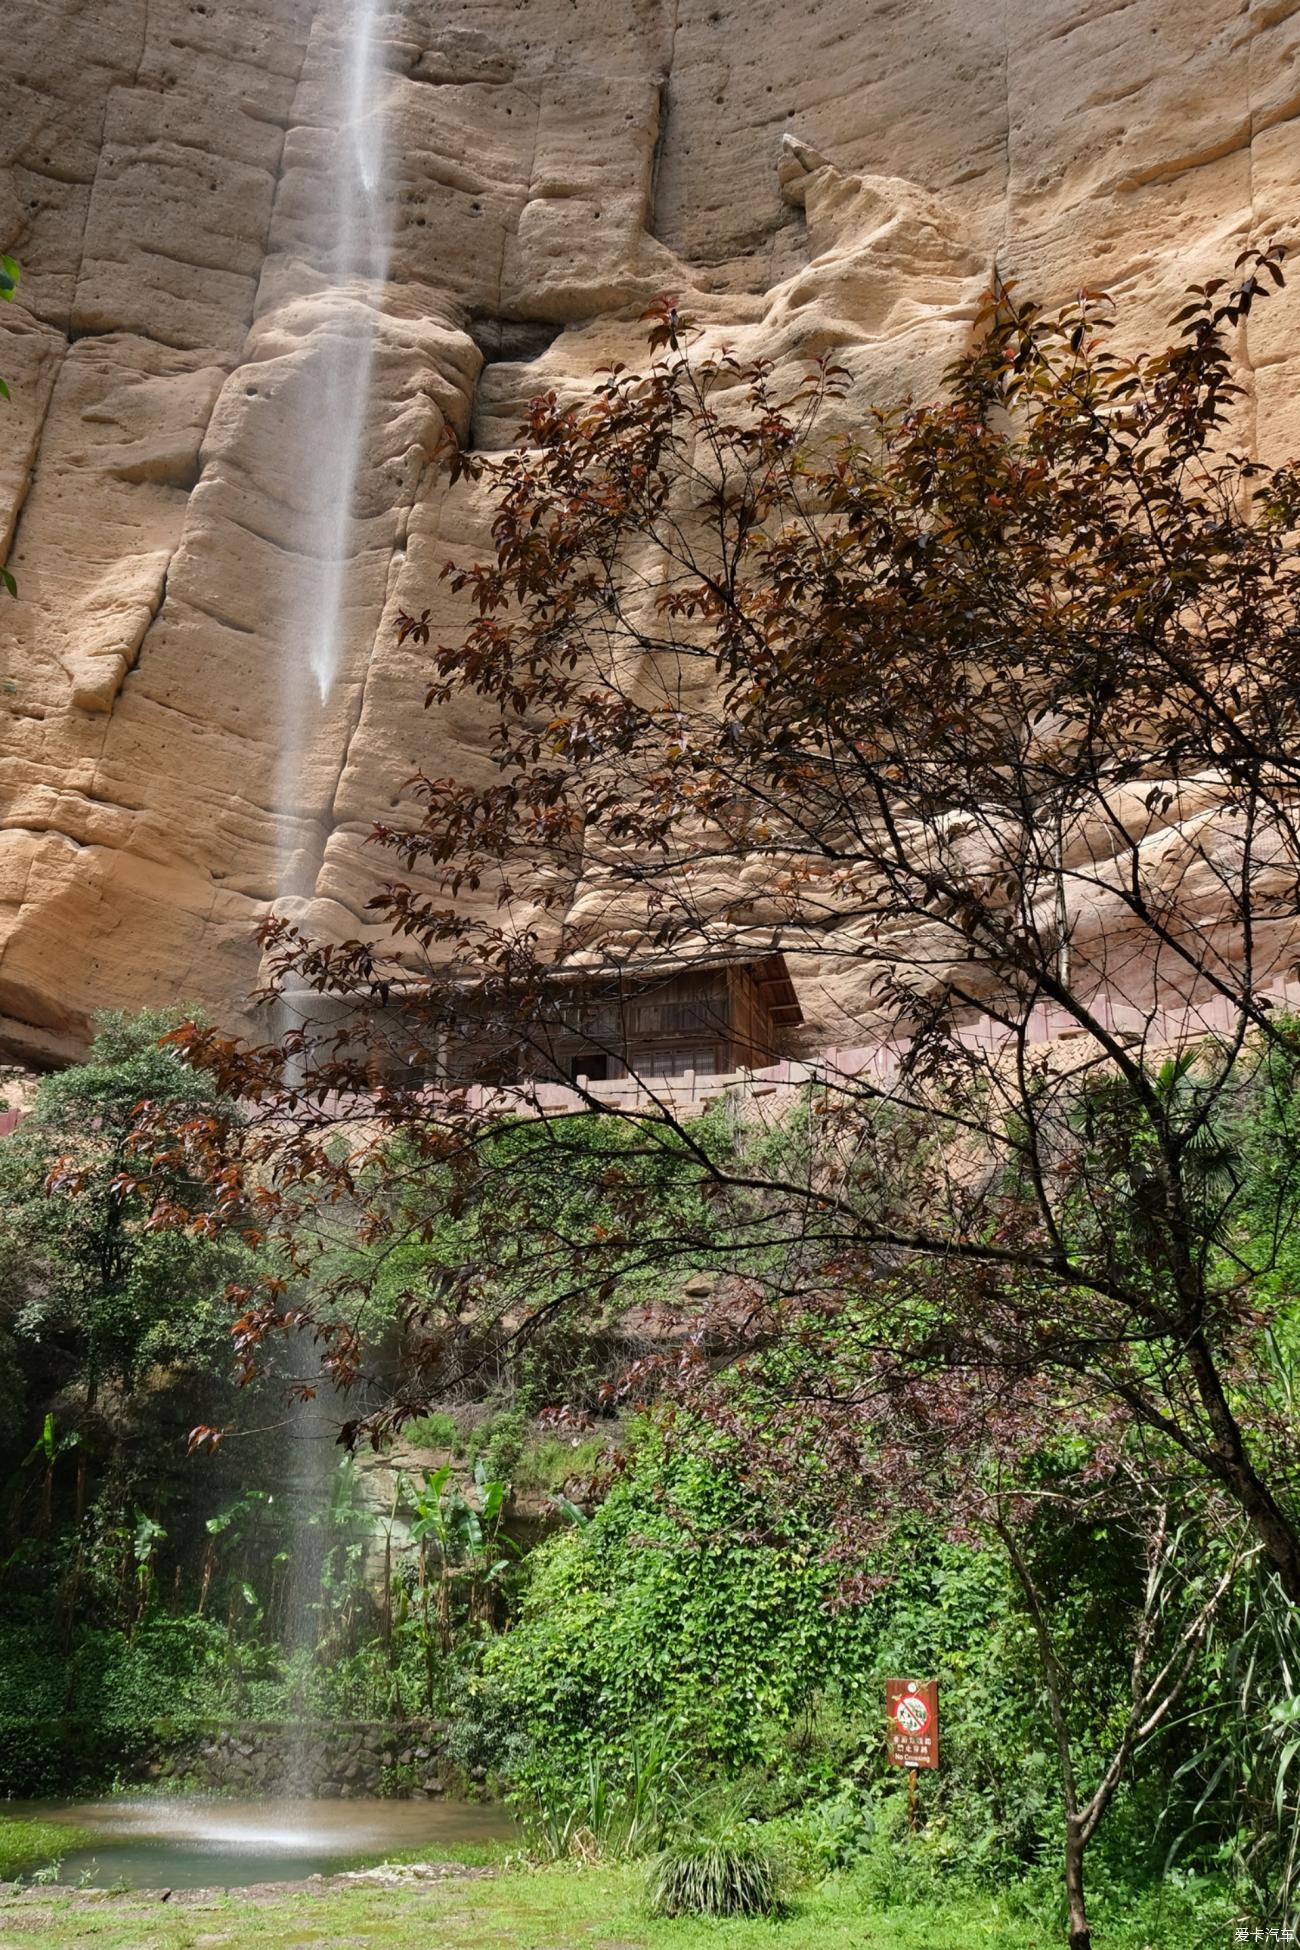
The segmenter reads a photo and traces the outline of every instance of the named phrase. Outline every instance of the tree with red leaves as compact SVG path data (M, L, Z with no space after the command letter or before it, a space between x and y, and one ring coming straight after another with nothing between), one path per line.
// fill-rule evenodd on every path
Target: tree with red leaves
M973 1377L996 1398L1051 1376L1166 1444L1241 1515L1293 1601L1300 1600L1294 1428L1265 1349L1300 1208L1295 1077L1300 1036L1275 1001L1292 968L1300 892L1300 473L1233 452L1235 340L1282 273L1280 249L1240 258L1235 281L1192 288L1170 345L1137 358L1116 351L1109 304L1089 291L1052 315L1004 287L991 296L938 401L856 415L846 372L829 358L795 379L694 335L669 299L654 308L647 370L612 369L578 405L538 397L510 453L453 456L452 472L491 491L494 554L445 573L475 612L464 638L434 646L428 610L399 627L430 658L432 706L471 696L492 714L491 779L421 778L414 822L376 833L394 863L365 941L316 943L280 919L266 928L272 990L302 1015L289 1037L251 1048L201 1028L180 1037L187 1056L251 1106L235 1148L184 1133L185 1168L217 1182L225 1212L282 1239L285 1275L237 1297L244 1357L285 1322L312 1330L345 1386L363 1371L365 1269L313 1258L314 1222L343 1226L375 1255L424 1244L407 1296L409 1364L398 1397L348 1424L348 1439L397 1427L452 1375L504 1360L566 1319L603 1320L635 1268L711 1273L712 1296L660 1314L658 1368L715 1370L791 1333L832 1364L849 1329L881 1396L935 1376ZM643 957L682 969L776 949L830 1004L836 1045L890 1043L891 1062L823 1069L786 1117L685 1120L656 1080L619 1109L586 1085L557 1112L534 1083L575 1011L560 974L576 966L618 995ZM446 1212L474 1215L474 1251L439 1251L430 1191ZM692 1182L695 1208L657 1204L661 1168ZM472 1088L476 1047L516 1089ZM533 1117L529 1171L509 1132Z

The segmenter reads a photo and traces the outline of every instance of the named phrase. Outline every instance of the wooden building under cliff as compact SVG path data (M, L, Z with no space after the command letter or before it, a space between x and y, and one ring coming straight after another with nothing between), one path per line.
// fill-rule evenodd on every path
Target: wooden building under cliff
M786 1052L789 1032L802 1022L802 1012L783 957L775 952L756 960L719 959L665 972L621 971L619 976L568 974L556 978L560 1000L551 1053L551 1072L570 1082L581 1076L596 1082L632 1075L650 1080L688 1074L719 1074L770 1065Z
M657 1079L765 1068L789 1053L789 1037L804 1019L783 955L773 952L597 969L567 968L545 972L536 980L513 985L497 980L425 988L417 982L395 997L375 1044L375 1081L478 1082L507 1085L528 1081L605 1082L629 1077Z

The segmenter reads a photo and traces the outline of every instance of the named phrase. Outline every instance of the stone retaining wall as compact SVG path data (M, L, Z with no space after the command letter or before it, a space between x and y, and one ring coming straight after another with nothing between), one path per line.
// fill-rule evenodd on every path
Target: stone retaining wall
M149 1779L182 1782L203 1789L256 1795L279 1793L326 1800L374 1796L437 1798L450 1788L463 1789L465 1782L450 1780L442 1754L442 1724L421 1719L396 1725L390 1722L270 1723L241 1722L214 1729L179 1746L162 1741L146 1768Z

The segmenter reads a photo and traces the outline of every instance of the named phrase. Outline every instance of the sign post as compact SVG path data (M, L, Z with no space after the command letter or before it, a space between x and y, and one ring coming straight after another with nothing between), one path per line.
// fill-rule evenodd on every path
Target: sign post
M917 1772L920 1768L939 1768L938 1682L924 1682L911 1679L888 1679L886 1683L886 1702L888 1757L890 1763L908 1769L908 1796L909 1826L914 1827Z

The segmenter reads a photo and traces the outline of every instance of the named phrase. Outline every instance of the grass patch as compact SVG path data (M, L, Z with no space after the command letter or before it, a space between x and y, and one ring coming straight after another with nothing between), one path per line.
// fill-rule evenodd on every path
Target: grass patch
M44 1893L0 1903L0 1945L21 1941L25 1950L65 1950L72 1941L85 1950L334 1950L363 1943L369 1950L609 1950L810 1950L981 1950L1055 1950L1065 1933L1021 1914L998 1896L947 1901L940 1887L915 1908L872 1906L849 1878L795 1896L784 1918L651 1920L647 1914L642 1868L601 1865L508 1870L493 1879L414 1886L296 1891L257 1902L237 1894L196 1903L177 1898L164 1907L111 1898ZM1096 1950L1197 1950L1232 1940L1218 1915L1200 1935L1167 1928L1149 1914L1099 1925Z
M489 1474L507 1477L516 1495L542 1496L560 1491L571 1478L586 1479L595 1472L607 1452L607 1440L602 1434L576 1441L550 1432L532 1434L527 1419L516 1410L485 1417L468 1429L449 1411L435 1411L410 1421L403 1430L403 1440L415 1449L449 1453L455 1462L472 1464L482 1457Z
M453 1414L443 1411L436 1411L412 1419L402 1431L402 1440L414 1448L449 1452L458 1457L464 1454L464 1437L460 1426Z
M606 1452L607 1444L603 1435L576 1442L551 1434L545 1434L526 1442L515 1468L512 1484L517 1492L536 1496L558 1492L573 1478L583 1480L591 1476L599 1466Z
M94 1839L93 1832L70 1824L45 1820L10 1817L0 1814L0 1880L13 1880L39 1870L74 1849L91 1845Z
M513 1838L495 1838L479 1841L438 1841L436 1845L436 1860L456 1863L466 1867L502 1869L518 1861L523 1843L521 1836ZM386 1862L399 1864L418 1863L430 1860L430 1847L389 1853L383 1858Z

